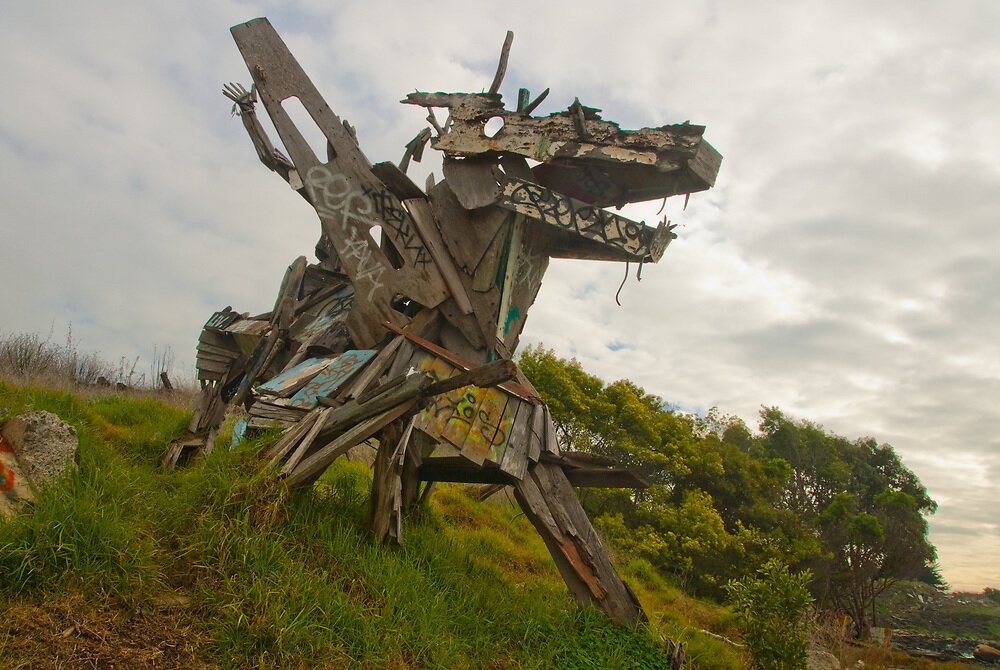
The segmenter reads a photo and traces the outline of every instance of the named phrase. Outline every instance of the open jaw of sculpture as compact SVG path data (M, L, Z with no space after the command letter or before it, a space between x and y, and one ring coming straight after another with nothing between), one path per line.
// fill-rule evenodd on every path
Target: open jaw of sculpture
M616 622L633 624L642 614L637 600L613 568L574 492L572 486L646 487L645 479L602 458L563 450L548 408L510 359L551 257L656 263L674 235L666 221L653 229L602 208L711 188L722 157L702 139L703 127L684 124L626 132L577 101L566 111L539 118L529 114L547 92L532 102L523 88L515 111L504 109L499 90L513 35L508 32L496 76L487 94L412 93L402 102L427 107L429 125L409 143L401 164L369 162L359 148L352 128L333 113L267 20L259 18L231 29L254 83L249 90L235 83L225 86L261 160L314 207L322 225L313 265L301 256L288 267L272 312L252 318L227 309L211 315L198 342L198 373L203 389L189 429L209 439L173 445L163 460L171 468L187 448L208 449L230 403L247 405L250 431L280 422L287 430L262 456L279 468L289 486L311 484L333 460L367 439L378 443L368 525L376 541L401 541L401 513L435 482L483 482L486 493L510 484L523 510L544 539L577 602L597 606ZM410 159L419 160L427 142L444 153L444 180L421 189L405 175ZM281 104L296 97L328 140L325 161L316 156ZM258 96L280 137L285 152L275 149L255 115ZM485 123L499 116L502 130L488 137ZM449 119L440 125L432 109L447 108Z

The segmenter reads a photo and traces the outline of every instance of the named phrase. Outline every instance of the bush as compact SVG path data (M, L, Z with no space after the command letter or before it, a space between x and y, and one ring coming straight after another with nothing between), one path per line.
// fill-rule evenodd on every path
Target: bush
M807 570L793 576L784 564L772 559L758 571L759 577L748 577L738 581L730 581L725 587L730 600L742 622L744 638L753 660L753 667L763 670L793 670L806 668L807 625L804 616L812 599L806 587L811 575Z

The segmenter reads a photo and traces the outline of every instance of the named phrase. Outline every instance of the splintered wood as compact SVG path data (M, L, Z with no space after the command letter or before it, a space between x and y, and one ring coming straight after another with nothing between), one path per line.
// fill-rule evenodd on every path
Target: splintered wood
M551 257L656 263L676 234L666 219L653 228L604 208L703 190L712 187L722 158L703 138L704 127L687 123L625 131L576 100L567 110L540 117L530 116L549 91L534 98L522 88L515 111L505 109L500 92L514 34L508 32L495 77L486 94L412 92L402 102L426 107L428 124L406 147L402 162L371 164L361 151L352 127L334 113L266 19L257 19L231 28L253 85L227 84L224 90L242 121L259 159L313 207L321 226L314 264L301 255L287 267L271 313L254 316L227 307L207 319L197 345L197 367L202 389L189 430L208 439L173 444L163 460L166 468L201 447L206 452L229 406L244 405L247 431L283 425L284 433L260 455L292 486L312 484L334 460L365 441L376 449L368 528L376 541L402 541L402 514L434 482L473 482L491 485L484 495L508 485L543 538L577 601L598 607L616 622L634 624L642 614L636 599L614 569L571 487L649 487L648 481L608 460L564 449L550 411L511 359ZM410 161L420 161L427 143L444 153L443 180L421 188L405 174ZM316 156L282 104L293 96L303 105L328 141L324 156ZM257 116L256 103L262 103L282 144L276 148ZM505 125L488 137L485 122L498 116ZM447 122L439 123L434 108L447 108Z

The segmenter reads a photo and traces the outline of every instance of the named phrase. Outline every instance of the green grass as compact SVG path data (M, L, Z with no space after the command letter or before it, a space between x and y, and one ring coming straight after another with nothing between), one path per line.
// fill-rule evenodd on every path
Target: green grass
M76 427L80 436L79 467L39 493L32 511L0 524L0 587L8 607L78 597L121 618L155 611L156 596L166 590L190 596L186 625L205 634L201 649L221 667L258 668L337 667L400 668L668 668L661 635L685 642L691 668L737 668L740 663L729 646L699 632L706 628L731 636L732 622L725 610L684 596L646 564L636 563L623 567L652 621L635 629L613 627L599 612L577 608L538 535L516 507L481 504L459 486L439 486L428 505L406 518L402 548L368 544L363 527L371 472L366 466L339 460L311 489L289 493L272 472L263 470L256 454L273 433L226 448L229 438L223 433L209 458L172 473L159 473L156 464L167 444L183 430L189 415L149 399L116 397L84 399L70 394L0 383L0 402L8 417L27 409L49 409ZM10 637L13 623L0 625L0 642ZM39 641L39 653L45 652L48 639Z

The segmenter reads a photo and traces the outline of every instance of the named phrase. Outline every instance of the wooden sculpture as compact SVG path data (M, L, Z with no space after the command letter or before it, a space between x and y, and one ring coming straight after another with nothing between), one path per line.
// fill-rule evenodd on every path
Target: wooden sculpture
M370 507L370 529L375 540L401 541L401 513L435 482L470 482L513 487L518 502L545 541L577 602L595 605L617 622L633 624L642 614L637 600L616 572L574 492L572 486L647 487L643 478L596 456L563 450L547 407L510 359L551 257L656 263L675 234L665 221L653 229L603 208L704 190L713 185L722 157L701 137L705 127L685 124L625 131L576 101L565 111L538 118L530 115L547 91L534 100L521 88L516 111L505 110L499 91L513 35L508 33L495 78L487 93L411 93L402 102L428 108L430 124L411 141L400 164L368 162L351 127L331 110L267 20L260 18L231 28L254 83L249 90L235 83L225 87L263 163L284 178L315 209L322 227L313 265L302 256L289 265L272 312L252 318L227 309L213 314L198 342L198 370L203 389L190 430L212 437L231 402L248 407L250 430L280 422L287 430L264 454L291 486L312 484L333 460L369 438L378 442ZM405 173L411 159L419 160L427 142L444 153L443 180L420 189ZM316 156L282 105L296 97L327 139L326 156ZM258 97L272 121L285 151L276 150L255 116ZM485 123L499 117L503 129L488 137ZM171 466L184 449L180 444L164 457ZM432 109L447 108L448 119L440 125Z

